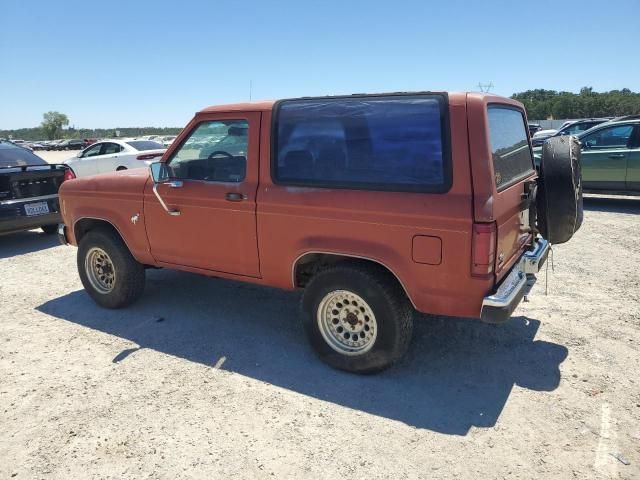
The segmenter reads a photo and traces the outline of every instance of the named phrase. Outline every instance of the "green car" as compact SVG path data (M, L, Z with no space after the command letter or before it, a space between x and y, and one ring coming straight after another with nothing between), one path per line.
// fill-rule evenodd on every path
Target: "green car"
M577 135L581 144L582 156L582 171L583 191L591 193L625 194L632 195L640 194L640 119L606 122ZM535 147L534 152L534 157L538 166L540 160L542 147Z

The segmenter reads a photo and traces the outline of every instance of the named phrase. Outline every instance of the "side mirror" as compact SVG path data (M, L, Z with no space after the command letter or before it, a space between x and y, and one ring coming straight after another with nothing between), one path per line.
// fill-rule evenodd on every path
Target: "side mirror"
M150 170L152 179L155 184L167 182L170 178L170 174L169 167L163 162L155 162L150 165Z

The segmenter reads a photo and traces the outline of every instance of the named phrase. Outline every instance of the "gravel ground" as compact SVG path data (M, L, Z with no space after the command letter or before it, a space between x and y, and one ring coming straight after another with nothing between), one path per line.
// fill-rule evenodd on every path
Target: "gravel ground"
M34 230L0 238L0 478L251 478L363 478L576 479L640 477L640 270L640 199L588 198L584 227L571 242L554 248L555 273L549 272L547 296L544 274L509 323L498 327L461 319L416 317L416 336L408 358L394 368L376 376L356 376L334 371L320 363L306 344L298 314L298 294L164 270L149 271L146 295L127 310L109 311L97 307L83 291L75 267L76 248L59 246L56 239Z

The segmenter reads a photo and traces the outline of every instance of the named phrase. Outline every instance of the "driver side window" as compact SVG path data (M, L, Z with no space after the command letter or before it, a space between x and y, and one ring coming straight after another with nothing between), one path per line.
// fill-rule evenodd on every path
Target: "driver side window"
M172 156L168 163L173 178L219 182L231 182L238 183L244 180L246 172L246 163L248 144L248 132L249 126L247 120L214 120L200 123Z
M92 146L83 152L82 157L82 158L86 158L100 155L101 147L102 149L102 144L97 144Z
M618 125L600 130L582 139L582 142L587 149L626 149L633 130L633 125Z

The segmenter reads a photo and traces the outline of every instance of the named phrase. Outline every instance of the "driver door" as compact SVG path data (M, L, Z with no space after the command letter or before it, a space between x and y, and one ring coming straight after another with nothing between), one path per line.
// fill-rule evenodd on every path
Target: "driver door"
M582 147L581 158L583 188L593 190L624 190L626 177L630 138L633 131L633 125L623 124L604 127L586 136L581 138Z
M95 143L78 154L77 160L71 163L71 167L77 176L81 177L85 176L94 175L100 173L98 166L98 161L96 160L100 158L103 143Z
M171 181L156 184L156 192L164 202L164 207L153 191L154 184L151 180L145 185L144 202L144 218L151 252L156 261L169 265L191 267L246 276L259 277L259 268L256 223L256 199L258 175L260 113L207 114L191 124L189 133L166 160Z

